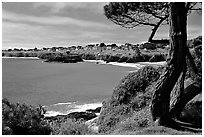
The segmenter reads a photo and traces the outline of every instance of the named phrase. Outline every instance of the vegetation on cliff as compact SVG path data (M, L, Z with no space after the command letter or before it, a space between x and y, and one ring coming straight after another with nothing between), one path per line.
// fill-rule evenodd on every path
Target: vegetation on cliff
M129 117L133 114L134 111L138 111L147 106L148 105L151 98L152 93L147 91L149 91L147 87L149 86L159 78L159 74L158 70L150 66L146 66L136 72L133 72L124 77L119 83L114 90L112 97L108 100L104 101L103 104L102 110L100 114L98 123L99 125L99 132L104 133L106 133L112 131L116 129L116 125L123 120Z

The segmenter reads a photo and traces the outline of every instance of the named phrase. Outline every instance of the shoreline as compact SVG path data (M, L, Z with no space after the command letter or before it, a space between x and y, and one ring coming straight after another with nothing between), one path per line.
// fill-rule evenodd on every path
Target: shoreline
M125 67L129 67L139 69L146 65L152 65L161 66L166 64L166 61L154 62L145 62L129 63L124 63L112 62L106 63L105 61L101 60L87 60L83 59L84 62L96 63L100 64L104 64L116 66ZM11 58L16 59L14 58L21 59L36 59L40 60L40 58L36 57L7 57L3 56L2 59L5 58L3 59Z
M97 102L89 103L79 104L75 102L61 102L47 106L42 106L50 109L43 115L46 117L48 117L60 115L66 115L73 112L84 112L89 109L95 109L102 106L102 102ZM167 62L163 61L161 62L147 62L129 63L124 63L112 62L106 63L105 61L101 60L84 60L84 62L88 62L97 64L102 65L100 64L109 65L124 67L128 67L137 69L133 71L135 71L145 66L146 65L163 65ZM41 60L37 57L1 57L4 58L9 58L16 59L14 58L23 59L34 59ZM57 107L64 108L60 110L58 109L56 109ZM71 107L70 109L67 107ZM53 107L54 109L52 109Z
M84 60L84 62L96 63L100 64L104 64L117 66L126 67L130 67L134 68L139 69L147 65L150 65L161 66L166 64L166 61L156 62L144 62L130 63L124 63L112 62L106 63L105 61L101 60Z
M7 58L11 58L16 59L14 58L23 59L40 59L37 57L9 57L3 56L2 59L5 58L6 59Z
M102 102L86 103L82 104L82 103L77 104L76 102L70 103L72 102L69 102L65 103L58 103L48 106L44 106L42 107L46 109L47 108L53 107L53 106L57 108L57 107L61 107L67 109L67 110L62 109L65 111L65 112L54 110L54 108L51 108L51 110L49 110L43 115L46 117L51 117L59 115L67 115L74 112L86 112L86 110L93 109L95 109L99 107L102 107ZM71 107L70 108L70 109L67 108Z

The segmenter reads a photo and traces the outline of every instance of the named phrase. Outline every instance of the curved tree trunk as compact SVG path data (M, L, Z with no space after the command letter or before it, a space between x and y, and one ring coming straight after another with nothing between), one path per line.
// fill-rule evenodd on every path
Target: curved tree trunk
M170 49L167 61L167 65L164 73L157 82L155 86L155 89L151 105L151 110L152 116L154 121L157 121L159 125L168 125L171 123L171 119L172 117L170 112L169 114L170 108L170 96L171 92L178 80L181 75L181 80L180 85L181 89L177 95L177 99L178 101L183 91L183 82L185 74L186 66L186 52L185 48L187 39L187 33L186 29L187 23L187 10L184 3L174 2L176 3L170 3L170 33L169 31L170 37Z
M153 40L153 38L156 32L161 24L167 17L166 18L160 19L160 21L156 24L158 25L155 25L153 29L152 30L152 31L148 40L148 42L152 42L153 43L159 41L157 42L162 42L162 40ZM169 41L164 41L167 42Z

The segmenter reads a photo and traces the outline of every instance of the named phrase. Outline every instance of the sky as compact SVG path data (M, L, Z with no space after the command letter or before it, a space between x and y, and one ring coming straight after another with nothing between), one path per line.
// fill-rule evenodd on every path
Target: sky
M66 47L74 45L79 45L83 46L87 45L91 43L103 43L108 44L112 43L121 44L130 43L135 44L147 41L150 34L152 28L145 26L141 26L130 29L124 28L120 26L115 24L106 18L103 11L103 6L109 3L107 2L54 2L56 3L50 2L4 2L2 5L2 49L15 48L25 48L25 49L37 47L37 48L58 46L62 46ZM188 16L188 39L194 38L202 34L202 15L198 15L198 14L194 12ZM161 26L155 36L155 39L168 38L169 26Z

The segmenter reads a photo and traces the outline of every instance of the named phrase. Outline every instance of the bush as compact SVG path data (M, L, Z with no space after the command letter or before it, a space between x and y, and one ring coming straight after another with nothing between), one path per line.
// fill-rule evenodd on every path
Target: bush
M118 61L119 62L126 62L128 59L128 57L127 57L123 55L123 57L122 55Z
M160 74L157 69L154 68L150 66L146 66L135 72L133 72L124 77L120 82L117 87L115 87L112 97L108 100L103 102L103 104L99 118L98 122L99 126L99 132L103 133L107 133L114 130L118 122L122 121L131 115L132 112L141 110L143 108L147 106L152 95L151 90L151 84L157 80L159 78ZM146 88L149 86L150 88Z
M159 74L158 70L150 66L146 66L135 72L133 72L124 77L115 88L112 96L112 100L117 100L118 104L125 103L131 102L130 101L131 99L135 97L140 93L144 93L147 86L151 85L151 83L155 81L159 78L160 74Z
M165 61L165 59L164 55L160 54L154 54L149 60L149 62L154 62Z
M53 130L52 134L55 135L84 135L93 134L89 128L88 129L88 125L85 124L84 121L78 121L70 119L67 119L67 121L60 123L57 122L56 124L55 121L52 125L52 132Z
M139 47L145 48L149 50L153 50L157 49L157 48L156 44L152 43L147 43L149 42L143 44Z
M45 62L55 62L70 63L83 62L83 61L80 55L76 54L59 53L42 53L37 56L41 59L45 59Z
M25 104L19 105L21 104L11 104L7 99L3 99L2 102L2 126L3 134L25 135L48 135L51 133L51 129L49 125L46 121L43 120L43 115L45 112L45 111L41 106L36 108L32 106L29 106Z
M121 57L116 55L112 55L108 57L110 58L107 59L107 62L117 62L120 58Z
M132 116L128 118L123 121L122 121L117 125L117 129L120 131L118 132L123 131L121 132L126 131L136 131L141 130L141 129L149 126L152 125L153 122L152 121L150 109L147 107L145 108L140 111L135 112Z
M96 56L92 53L84 53L82 56L83 59L88 60L96 60Z

